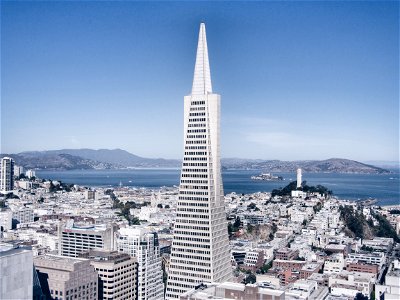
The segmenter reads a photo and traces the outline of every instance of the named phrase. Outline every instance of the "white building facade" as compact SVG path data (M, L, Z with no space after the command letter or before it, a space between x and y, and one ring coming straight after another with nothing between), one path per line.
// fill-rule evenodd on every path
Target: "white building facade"
M212 92L211 80L206 37L205 24L201 23L200 28L192 91L190 95L184 97L184 155L181 174L177 210L166 294L166 299L179 299L179 296L202 282L223 282L232 278L232 271L230 261L230 253L221 174L220 155L220 96Z
M140 226L133 226L128 228L121 228L117 233L117 240L116 238L118 252L126 253L137 259L138 266L137 293L137 300L157 300L164 299L164 290L162 264L157 234L149 231L147 228Z

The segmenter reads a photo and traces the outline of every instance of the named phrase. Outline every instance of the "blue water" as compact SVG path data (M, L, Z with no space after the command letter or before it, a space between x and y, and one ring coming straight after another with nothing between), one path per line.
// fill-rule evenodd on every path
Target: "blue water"
M347 174L307 173L303 174L303 180L306 180L308 185L315 185L319 184L325 186L333 191L334 195L342 199L355 200L369 198L376 198L380 205L393 205L400 204L400 186L399 176L398 172L394 174L377 175L365 174ZM125 186L155 188L163 186L171 186L179 184L180 169L133 169L131 170L84 170L62 171L53 171L37 170L36 175L40 178L45 179L60 180L65 183L82 185L83 186L109 186L113 187L118 186L120 182ZM276 188L283 187L291 181L296 180L296 175L292 173L273 173L283 177L286 181L254 181L249 178L253 175L258 175L261 171L253 170L225 170L223 174L224 189L225 193L235 192L238 193L252 193L262 191L269 192Z

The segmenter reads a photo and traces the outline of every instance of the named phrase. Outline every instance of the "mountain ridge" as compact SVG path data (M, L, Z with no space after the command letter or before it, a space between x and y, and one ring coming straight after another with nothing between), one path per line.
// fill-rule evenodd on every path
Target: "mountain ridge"
M25 168L40 169L55 169L59 170L86 169L111 169L134 168L180 168L182 161L177 159L149 158L144 158L121 149L99 149L97 150L85 148L81 149L69 149L38 151L25 151L20 153L7 155L13 157L17 164L24 166ZM339 158L332 158L324 160L301 160L289 161L254 159L232 158L221 158L221 164L223 169L229 169L242 170L249 169L262 170L268 172L295 172L297 168L301 168L304 172L313 173L352 173L375 174L387 174L392 172L382 168L352 160ZM7 154L0 154L3 158Z

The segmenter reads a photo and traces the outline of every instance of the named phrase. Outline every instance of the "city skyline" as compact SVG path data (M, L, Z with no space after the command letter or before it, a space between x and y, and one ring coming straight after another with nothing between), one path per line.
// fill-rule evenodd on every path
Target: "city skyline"
M47 150L67 148L120 148L144 157L178 158L182 156L182 94L187 94L192 74L198 24L203 20L207 25L214 91L223 94L221 148L223 157L234 157L290 160L340 157L358 160L398 160L399 149L398 106L398 40L399 4L395 2L376 2L360 3L336 2L324 3L314 2L210 3L76 2L70 3L10 2L4 1L2 5L2 80L1 153L14 153L29 150Z

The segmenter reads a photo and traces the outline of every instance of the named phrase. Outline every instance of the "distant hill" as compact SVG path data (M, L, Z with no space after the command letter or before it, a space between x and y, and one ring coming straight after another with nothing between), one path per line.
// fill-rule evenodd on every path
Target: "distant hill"
M73 155L60 153L60 154L41 152L24 152L17 154L1 154L0 157L8 156L13 158L16 165L22 166L26 169L38 169L61 170L88 169L111 169L116 167L111 164L92 160Z
M61 149L63 150L35 151L23 152L16 154L8 154L7 156L13 157L17 164L26 168L45 169L63 169L67 170L78 169L113 169L133 167L140 168L181 168L181 160L144 158L130 153L124 150L118 149L111 150L105 149L94 150L92 149ZM273 160L251 159L226 158L221 160L223 169L232 169L243 170L248 169L261 170L267 172L288 172L295 173L297 168L302 168L303 172L312 173L351 173L374 174L387 174L391 171L378 167L347 159L334 158L320 161L315 160L303 161L287 161Z
M65 153L82 157L88 159L109 163L121 167L181 167L181 161L179 160L157 158L157 159L148 158L144 158L133 154L127 151L120 149L112 149L114 150L104 149L95 150L91 149L64 149L62 150L57 150L47 151L47 152L60 154Z
M355 161L346 159L335 158L319 161L315 160L305 161L291 161L269 160L251 160L235 159L229 158L231 159L222 159L222 166L227 169L251 169L264 170L270 172L296 172L297 168L301 168L304 172L313 173L352 173L375 174L387 174L391 172L388 170L370 165Z
M107 168L121 168L134 167L141 168L139 167L148 168L181 168L181 160L166 159L158 158L160 159L145 158L132 154L124 150L118 149L108 150L110 149L101 149L97 150L89 149L64 149L60 150L38 151L22 152L17 155L25 157L32 157L36 156L40 157L44 156L50 158L62 155L68 155L74 157L78 157L84 160L90 161L103 163L106 164Z

